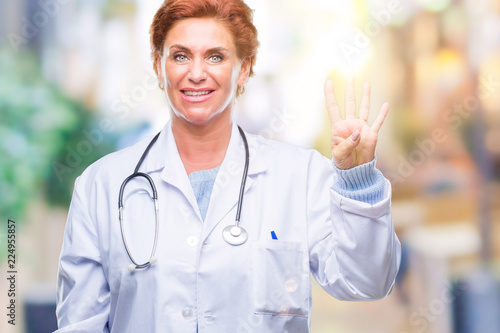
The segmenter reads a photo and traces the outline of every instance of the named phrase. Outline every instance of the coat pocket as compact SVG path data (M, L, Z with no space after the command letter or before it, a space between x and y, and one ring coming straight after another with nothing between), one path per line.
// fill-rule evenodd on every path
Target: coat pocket
M253 269L253 302L255 314L290 315L309 316L310 287L308 257L305 243L274 240L271 241L257 241L253 243L252 251Z

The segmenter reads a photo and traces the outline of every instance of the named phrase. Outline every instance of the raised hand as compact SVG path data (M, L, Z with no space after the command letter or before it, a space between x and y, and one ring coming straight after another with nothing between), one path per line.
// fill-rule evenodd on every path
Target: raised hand
M335 97L333 84L330 78L326 80L324 88L326 104L331 124L332 133L331 146L333 160L338 169L349 169L373 160L379 131L387 115L389 107L388 103L383 104L373 124L369 126L367 120L368 120L370 104L370 85L366 81L363 86L363 93L359 110L358 115L356 115L356 104L354 78L347 79L345 94L345 119L342 119L340 110Z

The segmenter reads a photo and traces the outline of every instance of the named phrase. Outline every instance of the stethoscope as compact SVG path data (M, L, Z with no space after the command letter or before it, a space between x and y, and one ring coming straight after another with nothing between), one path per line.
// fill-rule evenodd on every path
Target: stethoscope
M128 265L128 270L132 272L136 269L145 268L153 264L157 263L158 259L155 255L157 243L159 225L158 204L158 199L156 187L152 178L147 174L139 171L139 169L150 150L157 140L161 132L151 140L138 162L133 173L124 180L120 188L118 204L119 208L119 219L122 239L127 253L132 263ZM155 233L153 245L149 260L147 262L140 264L134 260L125 237L123 223L123 194L125 187L129 181L138 177L143 177L148 181L152 190L152 199L154 203L155 215ZM225 241L229 244L237 246L246 242L248 238L247 232L243 227L239 226L243 198L246 180L248 172L249 162L249 151L247 139L242 129L238 126L239 132L243 140L245 148L245 164L240 189L236 216L234 225L229 225L224 228L222 234Z

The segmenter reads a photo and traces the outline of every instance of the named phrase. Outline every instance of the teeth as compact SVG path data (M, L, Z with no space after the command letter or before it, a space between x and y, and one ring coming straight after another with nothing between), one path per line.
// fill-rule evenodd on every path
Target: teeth
M195 96L206 95L210 93L212 91L206 90L204 91L184 91L184 94L188 96Z

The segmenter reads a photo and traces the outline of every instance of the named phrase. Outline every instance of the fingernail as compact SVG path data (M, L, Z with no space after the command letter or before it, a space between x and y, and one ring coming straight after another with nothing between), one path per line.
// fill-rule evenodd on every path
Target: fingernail
M357 130L352 134L351 139L353 142L357 141L360 135L360 134L359 130Z

